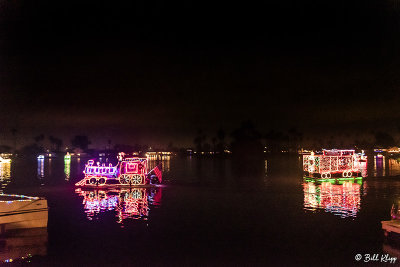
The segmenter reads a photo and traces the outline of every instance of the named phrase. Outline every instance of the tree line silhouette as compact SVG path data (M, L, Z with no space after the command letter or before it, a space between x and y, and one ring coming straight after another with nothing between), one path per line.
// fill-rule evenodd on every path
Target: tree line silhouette
M194 139L195 150L204 154L214 153L223 155L225 151L230 151L234 154L240 154L248 156L255 155L259 155L263 153L297 152L303 149L310 150L331 149L337 148L358 149L370 150L376 148L388 148L400 145L390 133L382 131L370 132L369 138L361 137L357 132L353 135L348 133L332 134L327 137L323 136L312 137L301 132L297 129L293 127L285 131L270 130L264 133L259 131L251 120L247 120L242 122L240 126L233 130L230 134L231 143L226 141L226 134L224 130L220 129L214 137L208 139L206 134L202 130L198 130L196 137ZM207 141L211 139L213 146Z
M221 128L216 131L214 135L209 138L206 132L201 129L198 130L193 140L193 147L177 147L171 141L165 148L152 148L145 144L116 144L112 147L112 139L108 140L104 151L122 151L127 152L150 151L168 151L186 155L190 151L194 151L198 155L226 155L231 153L248 157L257 157L264 153L293 152L297 152L302 149L313 150L318 150L324 148L351 148L369 150L376 148L388 148L400 145L390 133L382 131L370 132L370 138L362 137L355 132L354 136L347 133L333 134L327 137L318 136L314 137L308 136L293 127L285 131L281 131L271 130L264 132L259 131L251 120L241 122L240 126L229 133L225 130ZM16 143L18 130L11 128L11 133L13 137L13 147L6 145L0 145L0 152L16 152L22 154L36 154L46 152L71 152L78 151L85 152L100 151L88 148L91 142L88 136L84 135L76 135L69 141L70 145L66 146L63 140L52 135L46 136L43 133L33 137L33 143L25 146L17 150Z

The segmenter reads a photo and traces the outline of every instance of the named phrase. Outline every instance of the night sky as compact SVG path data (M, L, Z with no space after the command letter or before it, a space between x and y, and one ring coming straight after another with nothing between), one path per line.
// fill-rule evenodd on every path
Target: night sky
M7 144L11 139L10 129L16 128L20 137L19 145L32 143L35 135L42 133L62 137L66 144L75 134L87 134L95 145L103 146L109 138L115 143L144 143L162 146L172 142L177 145L190 146L198 129L203 129L211 138L220 127L229 132L240 125L241 121L251 119L262 132L273 130L285 131L293 127L306 134L325 136L344 131L349 132L370 133L379 129L398 132L399 121L400 75L399 47L400 9L396 9L396 0L343 1L272 1L261 4L248 2L180 1L131 1L127 3L115 3L111 1L45 1L0 0L0 144Z

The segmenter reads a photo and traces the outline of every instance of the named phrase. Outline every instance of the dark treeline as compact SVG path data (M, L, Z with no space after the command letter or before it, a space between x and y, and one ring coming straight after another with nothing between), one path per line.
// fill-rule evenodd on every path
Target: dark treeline
M225 137L226 135L224 130L220 129L214 137L208 138L202 130L198 130L197 136L194 139L195 150L199 155L210 154L224 154L232 152L234 154L246 155L246 157L256 157L264 153L279 153L283 152L296 153L302 150L341 149L347 149L370 150L376 148L380 148L384 149L393 147L400 146L400 142L390 133L382 131L371 132L362 136L357 133L342 133L327 135L322 135L315 137L305 134L293 127L285 131L270 130L266 132L260 132L251 120L242 122L240 126L232 131L229 136L232 141L228 142Z
M103 147L91 148L90 146L92 143L89 136L85 135L77 135L69 140L65 140L51 135L47 136L44 134L40 134L32 138L32 143L21 147L17 147L17 130L13 129L12 131L13 135L12 145L0 145L0 153L13 153L21 155L36 155L44 153L85 153L90 155L94 155L99 153L116 154L119 152L131 153L136 152L143 154L150 151L158 152L161 151L166 151L178 153L186 153L188 148L177 148L171 141L166 147L155 147L145 144L113 144L112 140L108 139L106 143Z
M285 131L270 130L265 132L260 132L252 121L248 120L241 123L240 126L229 132L221 128L216 131L213 135L209 135L204 131L199 129L193 140L193 147L180 147L171 142L162 147L152 147L146 144L114 144L110 138L102 148L90 148L91 142L89 137L85 135L76 135L70 140L66 140L50 135L40 134L32 138L32 143L23 147L16 148L17 141L13 140L12 145L0 145L0 153L6 152L15 153L26 155L48 152L59 153L92 153L101 151L110 153L123 151L128 153L137 152L160 151L167 151L183 155L192 154L208 156L211 155L218 155L218 156L231 154L242 155L246 155L247 158L258 157L264 153L279 153L283 152L296 153L302 150L314 150L340 148L370 150L376 148L388 148L399 146L400 142L390 133L382 131L371 132L367 134L361 135L357 133L342 133L313 137L304 133L293 127ZM16 140L16 130L11 130Z
M56 137L52 135L47 136L44 134L40 134L34 137L31 144L24 146L20 148L17 148L16 135L17 130L12 130L14 139L13 143L13 147L8 145L0 145L0 152L8 152L20 154L24 155L37 154L47 152L59 153L60 152L73 152L77 150L84 152L89 151L88 147L91 143L88 137L84 135L78 135L74 137L70 140L71 146L66 146L61 138Z

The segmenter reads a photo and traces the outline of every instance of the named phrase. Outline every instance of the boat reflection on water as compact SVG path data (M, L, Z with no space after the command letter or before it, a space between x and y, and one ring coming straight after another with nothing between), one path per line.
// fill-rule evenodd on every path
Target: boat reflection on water
M81 196L83 196L83 201L84 209L88 219L92 220L99 217L102 213L109 211L116 211L116 220L118 223L122 223L127 219L147 220L148 218L151 207L161 205L161 188L113 188L97 190L98 189L88 189L78 188L74 191Z
M322 182L320 185L312 182L305 183L303 184L304 196L304 209L313 211L320 210L324 210L344 218L351 217L355 217L360 208L362 186L362 182L355 183L346 181L341 184L333 184L329 182Z
M20 229L16 231L8 233L4 236L0 237L0 263L21 262L29 262L31 257L36 256L43 256L47 255L47 249L48 235L47 228L33 228L29 229Z

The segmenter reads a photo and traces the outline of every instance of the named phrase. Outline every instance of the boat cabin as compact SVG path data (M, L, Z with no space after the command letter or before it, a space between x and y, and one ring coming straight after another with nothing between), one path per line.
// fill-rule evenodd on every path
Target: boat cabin
M85 176L107 176L105 177L112 176L116 176L117 174L117 167L112 165L110 162L109 166L105 166L105 164L102 164L100 167L100 163L97 163L97 166L95 165L93 160L89 160L85 167L85 168L84 172Z
M339 150L335 149L333 150L323 150L322 153L317 153L319 154L313 152L309 155L303 155L303 169L306 175L313 177L324 178L331 178L333 175L341 177L353 177L353 175L359 175L359 165L354 163L359 161L360 156L356 154L354 150Z

